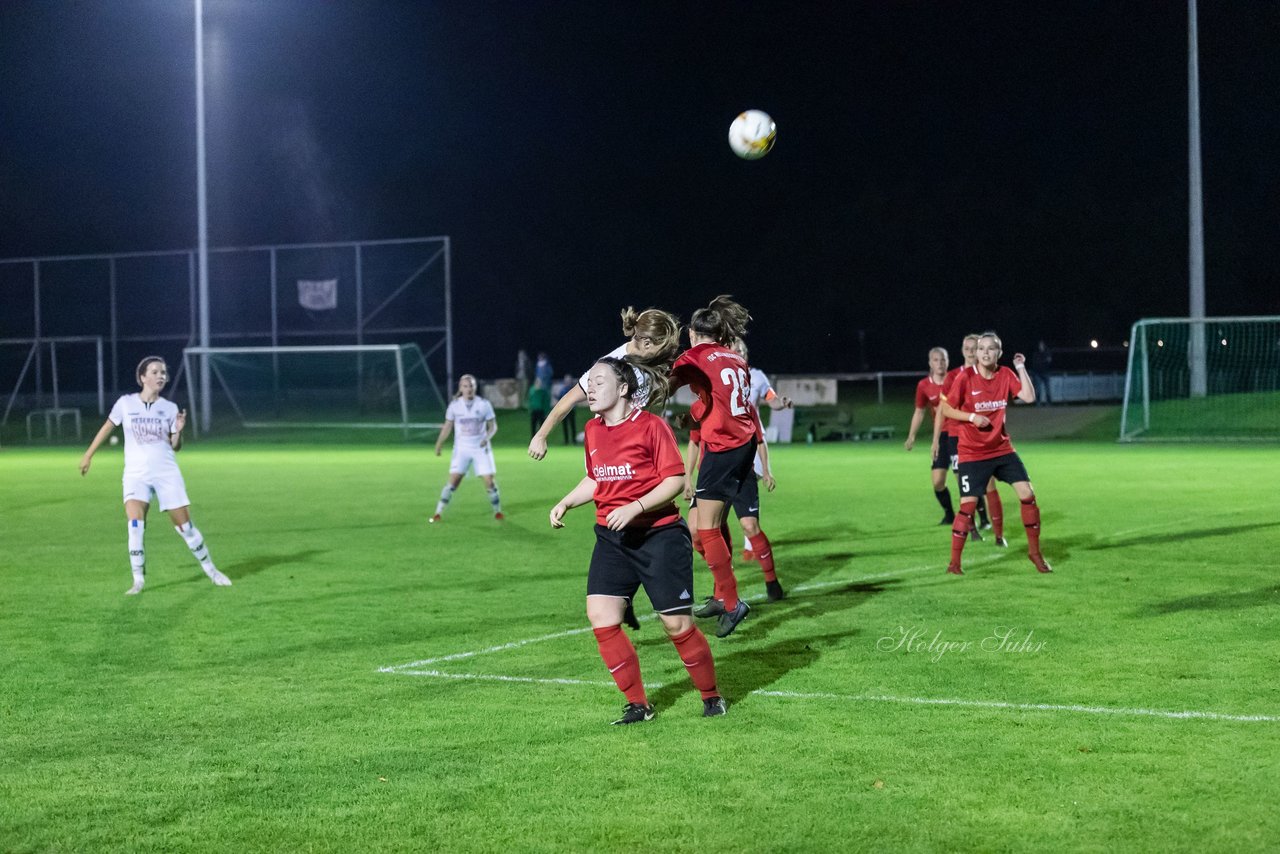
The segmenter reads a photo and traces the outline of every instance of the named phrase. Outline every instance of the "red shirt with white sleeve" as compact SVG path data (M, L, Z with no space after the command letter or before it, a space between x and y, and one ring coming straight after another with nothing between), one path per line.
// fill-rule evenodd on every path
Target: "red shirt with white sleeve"
M662 418L637 407L624 420L613 426L606 425L601 417L593 417L585 425L584 446L587 474L596 482L593 497L597 507L596 521L607 526L607 517L612 510L640 499L667 478L684 475L684 463L671 427ZM675 523L680 517L673 500L657 507L648 508L630 523L629 528L647 528Z
M958 454L960 463L986 460L1015 452L1005 426L1005 415L1009 400L1020 392L1022 385L1016 373L1009 368L1001 366L989 380L977 370L961 372L946 395L948 404L966 413L975 413L990 419L990 426L980 428L971 422L950 420L951 433L958 436Z
M706 410L700 421L700 430L705 450L717 452L735 449L747 443L756 433L756 420L751 414L749 406L751 386L748 364L737 354L717 343L702 343L684 352L674 363L671 374L671 390L688 383Z

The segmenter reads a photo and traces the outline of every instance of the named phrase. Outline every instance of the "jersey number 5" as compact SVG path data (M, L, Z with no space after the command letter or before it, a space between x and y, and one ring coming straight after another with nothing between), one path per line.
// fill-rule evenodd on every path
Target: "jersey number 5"
M721 371L720 375L724 385L731 386L730 399L730 411L733 416L745 415L747 411L746 402L750 394L750 376L744 369L726 368Z

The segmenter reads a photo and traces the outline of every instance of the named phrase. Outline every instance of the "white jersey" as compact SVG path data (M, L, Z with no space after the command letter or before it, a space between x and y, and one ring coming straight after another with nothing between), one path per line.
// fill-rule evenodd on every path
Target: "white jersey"
M162 397L151 403L144 402L138 393L122 395L116 402L108 417L112 423L123 426L124 437L124 478L155 476L179 472L175 454L170 442L170 435L174 432L178 409L177 405Z
M749 369L750 383L750 391L749 402L759 408L760 403L773 388L764 372L753 367Z
M464 446L470 449L480 448L487 438L486 422L496 419L496 415L490 403L484 398L478 396L469 401L460 397L453 400L446 409L445 420L453 422L455 434L455 446Z
M632 397L632 403L637 407L642 408L647 404L649 393L647 375L636 369L637 385ZM627 355L627 345L623 344L601 358L616 358L621 359ZM579 378L579 385L584 393L588 392L589 370Z

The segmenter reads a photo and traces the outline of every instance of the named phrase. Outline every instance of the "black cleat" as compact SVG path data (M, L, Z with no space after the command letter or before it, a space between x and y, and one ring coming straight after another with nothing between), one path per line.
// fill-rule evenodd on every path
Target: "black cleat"
M722 697L715 696L710 698L704 699L704 708L703 717L710 717L723 716L727 714L727 705Z
M944 525L949 526L953 525L955 518L954 514L947 514L942 518L938 524L941 526Z
M740 599L737 606L731 611L725 611L718 617L717 637L724 638L731 634L746 617L750 611L750 607L745 600Z
M640 630L640 623L635 613L633 603L628 601L623 617L623 623L634 631Z
M775 580L766 582L766 589L767 597L770 602L776 602L785 598L785 593L779 581Z
M1005 537L1001 536L1002 537L996 537L994 543L995 546L1001 548L1008 548L1008 542Z
M976 524L969 530L969 540L976 542L980 542L984 540Z
M655 712L652 705L637 703L627 703L620 718L612 722L612 725L624 725L650 721L655 717Z
M708 618L717 617L725 613L723 602L713 597L707 597L705 601L701 605L694 607L692 612L695 617L700 618Z

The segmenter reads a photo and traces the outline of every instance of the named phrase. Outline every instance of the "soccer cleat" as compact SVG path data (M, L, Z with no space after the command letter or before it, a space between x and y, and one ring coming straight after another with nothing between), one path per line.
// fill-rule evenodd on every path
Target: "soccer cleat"
M750 550L743 550L741 561L744 563L748 563L755 560L754 552Z
M634 610L633 603L629 601L626 606L623 617L623 623L633 630L640 630L640 624Z
M1033 553L1028 555L1038 572L1043 573L1051 573L1053 570L1040 553Z
M1008 542L1005 537L1001 536L1002 537L996 537L994 541L994 545L999 548L1008 548Z
M724 638L731 634L746 617L750 611L750 607L745 600L740 599L737 606L731 611L726 611L718 617L717 637Z
M954 514L947 514L940 520L939 525L944 525L949 526L954 523Z
M984 519L981 527L983 531L984 530L992 530L992 525L989 519Z
M125 595L136 595L142 591L144 584L144 580L135 580L133 586L128 590L127 590Z
M612 725L624 725L650 721L655 717L655 712L652 705L637 703L627 703L620 718L612 722Z
M725 613L723 602L713 597L707 597L702 605L694 607L692 612L695 617L702 618L706 618L717 617Z
M767 597L770 602L776 602L785 598L785 593L779 581L775 580L766 582L766 589Z
M497 521L502 521L506 518L502 512L496 512L493 518Z
M963 571L959 564L950 564L945 571L949 574L962 575Z
M704 699L704 706L703 717L710 717L723 716L727 714L727 705L722 697L716 696Z
M429 522L434 523L441 521L442 516L438 513L430 517Z
M232 581L220 571L216 569L206 569L205 573L216 586L232 586Z
M977 525L974 525L969 532L969 540L976 542L980 542L984 540L980 533Z

